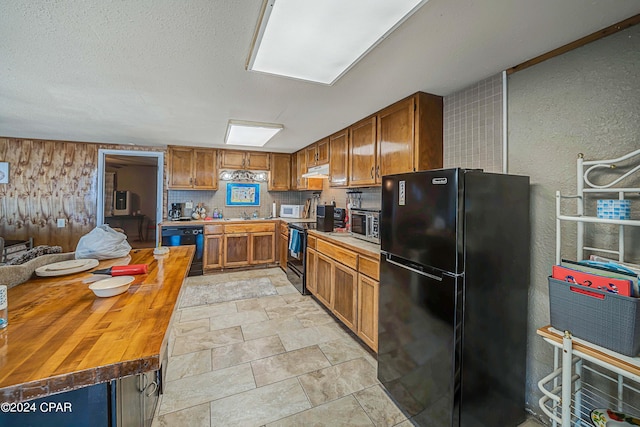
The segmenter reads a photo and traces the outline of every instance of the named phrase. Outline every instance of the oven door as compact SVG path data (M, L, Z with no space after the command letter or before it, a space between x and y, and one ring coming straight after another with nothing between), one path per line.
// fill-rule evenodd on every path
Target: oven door
M287 266L286 273L287 277L294 287L303 295L307 295L305 275L306 263L306 233L302 231L299 231L300 245L300 252L292 252L290 249L293 237L292 228L289 228L289 245L287 249Z

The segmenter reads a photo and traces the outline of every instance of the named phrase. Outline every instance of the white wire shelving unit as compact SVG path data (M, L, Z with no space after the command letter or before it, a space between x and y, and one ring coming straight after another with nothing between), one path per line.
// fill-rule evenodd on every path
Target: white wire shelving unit
M537 330L539 335L554 348L553 371L537 383L544 396L539 401L540 408L551 419L553 427L581 427L593 426L590 416L592 409L611 409L636 416L640 415L640 408L633 405L640 401L640 357L628 357L573 337L570 331L558 331L549 326ZM581 153L577 160L577 194L568 196L556 191L556 263L560 264L562 257L562 223L576 223L576 260L584 259L585 252L605 254L609 258L628 263L625 252L625 227L640 227L640 220L635 219L623 220L602 219L585 214L586 203L595 203L596 198L615 198L623 200L640 193L640 188L619 186L621 183L640 171L640 149L617 158L605 160L585 160ZM605 247L585 246L585 227L593 224L617 225L617 245ZM590 177L594 172L614 169L623 162L628 170L605 184L595 184ZM562 214L562 202L567 199L576 199L576 215Z

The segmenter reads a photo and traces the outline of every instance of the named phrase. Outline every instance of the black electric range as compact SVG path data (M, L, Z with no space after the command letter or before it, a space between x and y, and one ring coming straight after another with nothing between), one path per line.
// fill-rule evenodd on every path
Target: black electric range
M294 236L293 230L299 231L298 238L300 239L299 252L295 252L289 249L287 255L287 266L286 273L289 280L302 295L308 295L309 293L306 288L306 281L305 277L306 263L307 230L316 230L316 222L295 222L288 224L289 230L289 248L291 247Z

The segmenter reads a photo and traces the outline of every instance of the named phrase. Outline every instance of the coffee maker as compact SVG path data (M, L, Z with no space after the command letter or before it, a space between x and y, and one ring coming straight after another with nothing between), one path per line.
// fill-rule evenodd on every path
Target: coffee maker
M184 216L184 203L172 203L168 215L170 220L174 220L176 221L186 216L185 214Z

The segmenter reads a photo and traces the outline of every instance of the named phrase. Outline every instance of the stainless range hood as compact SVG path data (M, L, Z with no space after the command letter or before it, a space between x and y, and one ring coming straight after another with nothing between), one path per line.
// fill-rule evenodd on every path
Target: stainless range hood
M303 178L328 178L329 170L329 164L324 164L326 165L322 165L308 168L308 172L302 175Z

